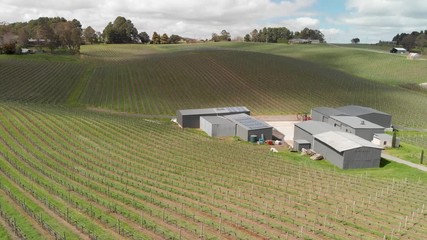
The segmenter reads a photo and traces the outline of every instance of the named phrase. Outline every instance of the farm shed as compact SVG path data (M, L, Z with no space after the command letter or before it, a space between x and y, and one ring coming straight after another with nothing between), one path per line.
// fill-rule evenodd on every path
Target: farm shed
M311 121L306 121L295 124L294 131L294 149L296 149L295 142L297 140L305 140L309 142L311 144L313 144L313 135L314 135L329 131L336 131L336 129L331 125L323 122L310 120Z
M384 147L392 147L392 135L387 134L383 133L377 133L379 134L374 134L374 136L372 142L373 143L379 146ZM395 147L399 147L400 145L400 138L396 137L396 140Z
M300 151L298 152L302 151L302 148L309 149L311 148L311 143L309 141L302 139L296 139L295 141L294 139L294 144L293 149L296 151Z
M384 133L385 128L381 126L366 120L359 117L351 116L331 116L329 122L333 126L342 131L354 134L368 141L372 141L374 134L379 133Z
M251 135L256 135L258 139L263 135L265 140L271 140L272 138L273 127L264 122L251 117L251 116L241 113L243 114L236 114L223 116L236 124L235 136L241 137L242 140L249 141Z
M390 53L404 54L408 52L407 51L405 48L400 48L394 47L396 48L392 48L390 51Z
M333 108L327 107L316 107L318 108L313 108L311 111L311 118L316 121L319 121L328 123L331 116L347 116L347 114Z
M347 105L349 106L345 106L337 108L336 109L350 116L356 116L376 124L381 126L385 128L389 128L391 125L392 117L390 114L382 112L372 108L354 105Z
M177 121L180 126L184 128L188 127L189 128L200 128L200 116L222 116L232 114L244 113L249 115L250 111L246 107L240 106L238 107L232 107L216 108L194 109L190 109L178 110L176 114L177 114Z
M312 148L315 152L321 154L327 160L338 167L342 169L367 168L376 168L380 166L381 154L382 147L378 146L355 135L348 133L336 131L330 131L315 135L314 136L314 142Z
M235 134L235 124L231 121L221 116L203 116L201 117L200 118L200 129L207 133L209 136L214 137L234 136Z

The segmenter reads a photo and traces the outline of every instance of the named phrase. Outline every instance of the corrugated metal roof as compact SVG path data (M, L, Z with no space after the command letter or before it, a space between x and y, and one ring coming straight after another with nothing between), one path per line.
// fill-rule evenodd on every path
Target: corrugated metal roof
M220 114L240 113L245 112L249 112L251 111L247 108L243 106L237 106L235 107L230 107L214 108L194 109L188 109L178 110L181 114L182 115L200 115L213 114L217 114L222 115Z
M298 123L297 123L294 125L304 130L312 135L313 135L329 131L335 131L336 129L331 125L324 122L323 122L311 120L310 121L306 121Z
M338 110L352 116L358 116L373 113L381 114L386 115L390 115L390 114L382 112L372 108L354 105L347 105L349 106L345 106L336 108Z
M331 116L331 119L334 119L355 129L383 129L385 128L381 126L361 118L354 116Z
M234 125L234 123L228 119L225 118L221 116L203 116L199 117L202 119L202 118L206 120L208 122L212 124L221 124Z
M243 114L238 114L228 115L224 116L224 117L245 128L249 130L254 130L261 129L272 128L273 127L264 122L251 117L251 116L241 113Z
M315 111L327 116L338 116L349 115L345 113L334 108L326 107L315 107L317 108L313 108L312 111Z
M339 152L342 152L363 147L373 148L378 149L384 149L370 142L355 135L349 133L337 131L329 131L323 133L314 135L314 138L317 139L322 142L333 148Z

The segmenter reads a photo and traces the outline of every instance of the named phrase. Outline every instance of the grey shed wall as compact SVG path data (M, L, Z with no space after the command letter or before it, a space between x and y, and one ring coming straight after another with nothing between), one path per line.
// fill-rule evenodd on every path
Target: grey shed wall
M294 140L294 144L293 149L296 151L302 151L302 148L309 149L311 148L311 143L305 140L297 139L298 140Z
M330 162L336 166L342 169L368 168L377 168L380 166L381 154L381 149L378 149L366 147L362 147L339 152L334 149L326 144L322 142L317 139L315 139L312 147L314 151L321 154Z
M220 117L212 116L203 116L205 117L200 117L200 128L208 134L209 136L214 137L219 137L234 136L235 134L235 125L234 123L230 121L225 119L221 119Z
M312 134L302 129L296 125L295 124L294 131L294 139L306 140L307 141L312 144L314 139Z
M258 140L261 136L263 134L265 140L271 140L272 138L272 128L260 129L253 130L249 130L243 127L238 124L236 124L236 136L242 139L242 140L249 141L251 135L257 135Z
M362 138L369 141L372 141L375 133L384 133L384 129L374 128L365 128L353 127L341 122L341 121L332 118L330 119L329 120L329 124L330 124L336 128L341 130L341 131L353 134Z
M177 121L180 126L184 128L200 128L200 116L223 116L241 113L244 113L250 115L250 111L245 107L226 107L224 108L218 108L196 109L191 109L177 110L176 113L177 117Z

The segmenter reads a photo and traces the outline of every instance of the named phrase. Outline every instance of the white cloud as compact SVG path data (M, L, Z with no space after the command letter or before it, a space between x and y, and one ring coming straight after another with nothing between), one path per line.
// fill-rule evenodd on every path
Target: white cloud
M335 23L345 26L350 30L344 32L350 37L359 37L362 42L375 43L381 40L391 40L397 33L406 32L418 31L426 29L427 23L427 19L425 14L427 10L427 1L423 0L413 0L409 1L401 0L347 0L346 5L347 12L336 19L335 18Z
M292 31L300 31L306 27L316 29L319 27L320 23L320 22L318 19L309 17L299 17L299 18L284 20L282 23L283 26L285 26Z

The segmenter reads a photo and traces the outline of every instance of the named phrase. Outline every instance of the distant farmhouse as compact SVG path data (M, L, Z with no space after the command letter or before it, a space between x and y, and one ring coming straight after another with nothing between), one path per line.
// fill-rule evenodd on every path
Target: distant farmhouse
M358 168L371 168L380 166L381 152L382 149L391 145L390 135L384 134L385 128L391 127L391 115L371 108L353 105L336 108L322 107L313 108L311 112L312 121L308 121L295 124L294 133L294 150L301 151L302 148L310 148L317 153L322 155L333 164L343 169Z
M272 140L273 127L262 121L256 119L250 116L250 111L245 107L226 107L224 108L189 109L179 110L177 112L177 121L180 126L184 128L199 128L205 132L210 136L215 137L236 136L243 140L248 141L255 138L258 139L262 138L266 140Z
M405 54L409 52L404 48L401 48L395 47L391 49L390 52L390 53Z

